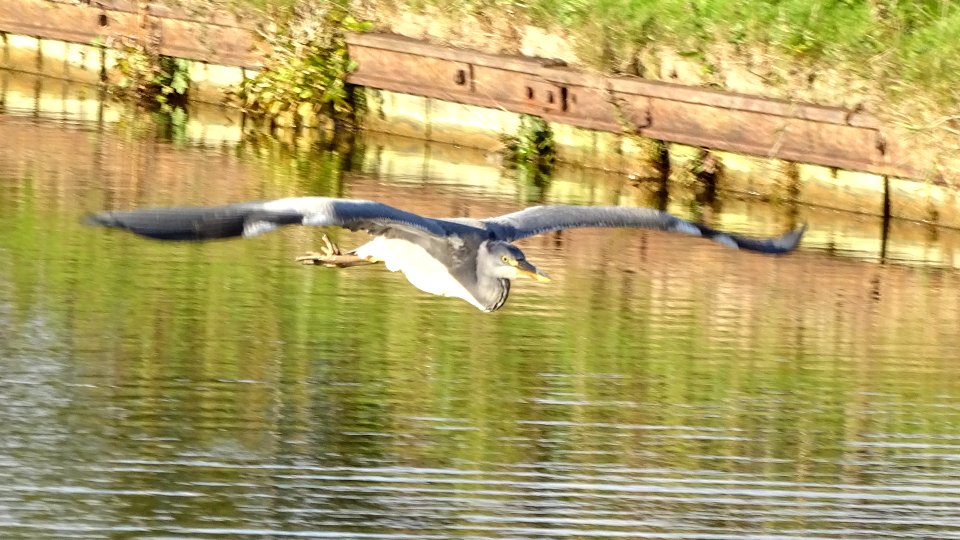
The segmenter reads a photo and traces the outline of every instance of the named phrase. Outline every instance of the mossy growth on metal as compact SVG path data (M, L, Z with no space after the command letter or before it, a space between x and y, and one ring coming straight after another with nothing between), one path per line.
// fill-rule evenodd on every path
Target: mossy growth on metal
M234 92L240 107L252 115L277 123L287 125L313 124L318 117L330 119L338 127L356 127L364 109L362 89L346 82L347 77L357 66L349 57L345 37L345 31L366 31L371 25L356 20L342 7L332 2L306 2L297 4L290 16L273 31L261 32L269 47L261 70L241 83Z

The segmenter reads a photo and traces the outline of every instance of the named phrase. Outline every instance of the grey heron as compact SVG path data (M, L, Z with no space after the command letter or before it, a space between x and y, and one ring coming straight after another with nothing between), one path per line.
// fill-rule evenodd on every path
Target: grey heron
M348 253L343 253L324 236L324 249L296 258L303 263L342 268L383 262L389 271L401 271L415 287L431 294L461 298L484 312L496 311L503 306L509 295L511 280L525 278L546 282L550 277L529 262L513 242L533 235L572 228L595 227L640 228L682 233L711 239L729 247L768 254L786 253L795 249L805 230L805 225L778 237L754 238L725 232L654 209L611 206L539 206L488 219L454 218L437 219L425 217L374 201L316 197L298 197L207 207L161 208L105 212L89 216L88 223L127 230L139 235L162 240L203 240L234 237L252 237L285 225L336 226L352 230L364 230L375 238Z

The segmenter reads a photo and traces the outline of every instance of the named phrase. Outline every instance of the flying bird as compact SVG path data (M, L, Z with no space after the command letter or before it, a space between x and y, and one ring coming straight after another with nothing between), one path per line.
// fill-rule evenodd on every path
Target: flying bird
M324 235L322 249L297 258L300 263L342 268L383 262L388 270L402 272L415 287L430 294L460 298L486 313L501 309L507 300L512 280L526 278L542 282L551 281L545 273L531 264L513 242L533 235L572 228L596 227L652 229L703 237L733 248L769 254L787 253L795 249L806 229L805 225L776 238L753 238L725 232L654 209L610 206L539 206L488 219L454 218L437 219L425 217L374 201L318 197L298 197L207 207L158 208L96 213L88 217L88 223L127 230L142 236L163 240L195 241L234 237L252 237L286 225L337 226L355 231L363 230L374 236L372 240L345 254Z

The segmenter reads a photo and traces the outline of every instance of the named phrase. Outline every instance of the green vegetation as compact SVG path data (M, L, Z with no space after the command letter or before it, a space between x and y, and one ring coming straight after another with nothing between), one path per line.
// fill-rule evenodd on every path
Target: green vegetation
M530 115L522 115L517 135L505 134L500 135L503 146L503 162L505 166L516 170L521 181L536 188L536 199L543 197L550 182L550 177L556 161L557 151L552 130L547 122L541 117Z
M541 117L530 115L522 115L518 132L514 135L505 134L500 138L504 145L503 159L506 165L519 168L533 168L545 174L549 174L552 169L556 159L556 149L552 132L548 123Z
M117 93L135 96L142 103L148 106L168 113L184 105L188 99L189 87L189 61L168 56L153 54L140 44L134 43L118 48L117 67L120 77L113 87Z
M277 32L263 33L270 47L262 69L254 76L243 81L236 92L242 107L247 111L274 121L285 118L287 124L310 123L319 115L340 124L357 125L357 115L363 108L362 93L353 86L346 83L346 76L357 67L348 57L344 30L362 31L370 26L357 21L343 9L332 4L314 5L305 1L307 8L294 10Z
M389 28L398 12L424 12L449 19L452 35L464 17L473 17L490 25L489 39L494 42L514 39L523 25L529 24L570 35L580 61L599 70L649 76L654 66L644 64L644 56L656 47L668 47L684 57L704 61L703 71L711 72L710 54L716 47L729 48L749 63L758 59L776 63L788 74L815 68L840 69L872 81L890 97L916 97L917 90L940 105L960 103L960 3L950 0L527 0L471 0L455 3L438 0L381 0L377 2L342 1L331 3L377 19L378 25ZM281 18L305 5L302 0L211 0L203 1L165 0L170 4L196 9L198 5L257 11ZM766 82L778 84L775 75ZM439 24L430 33L436 36ZM494 43L499 48L509 43Z
M696 83L726 88L743 75L751 79L748 89L732 85L734 90L844 106L868 103L870 111L892 119L909 129L937 128L938 136L960 136L960 2L945 0L533 0L471 0L455 3L438 0L338 0L319 4L316 0L163 0L167 3L196 12L226 9L256 13L281 23L326 20L331 12L348 24L347 12L372 21L378 30L393 31L397 23L416 28L404 14L423 13L430 22L429 39L477 42L475 29L480 28L490 51L518 50L528 24L569 38L577 62L599 71L670 80L676 77L663 60L676 57L691 62L701 78ZM309 37L289 35L272 38L276 49L269 62L273 75L265 75L241 90L251 110L266 113L294 108L295 100L308 100L314 109L339 114L350 109L353 94L341 81L351 66L331 35Z
M705 58L713 46L733 46L736 55L760 50L777 56L771 61L794 61L805 67L841 68L878 82L896 96L922 89L942 103L959 103L960 75L960 3L947 0L644 0L531 0L523 4L514 0L481 0L462 3L459 9L477 14L488 10L523 14L532 24L568 32L577 45L577 53L583 61L605 71L635 72L644 51L656 46L666 46L689 58ZM448 4L437 0L408 0L405 9L416 9L428 6L443 10Z

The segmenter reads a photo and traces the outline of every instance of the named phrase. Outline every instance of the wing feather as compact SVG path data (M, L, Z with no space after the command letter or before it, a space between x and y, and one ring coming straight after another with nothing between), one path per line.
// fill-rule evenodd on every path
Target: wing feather
M754 238L721 231L699 223L692 222L652 208L636 208L609 206L539 206L529 208L513 213L483 220L486 225L499 238L506 241L512 241L547 232L576 228L604 227L609 228L638 228L680 233L708 238L730 247L771 254L788 252L796 248L806 229L805 225L778 237L768 238Z
M296 224L322 226L337 226L353 230L367 230L375 233L388 229L398 229L412 233L442 236L448 234L443 222L427 218L377 202L320 197L300 197L208 207L162 208L97 213L87 218L88 223L127 230L140 235L163 240L201 240L258 235L284 225Z

